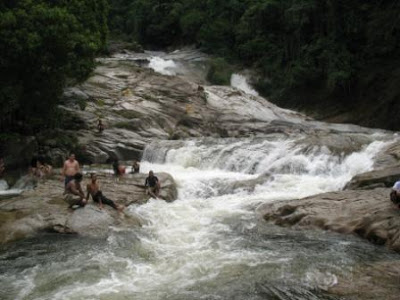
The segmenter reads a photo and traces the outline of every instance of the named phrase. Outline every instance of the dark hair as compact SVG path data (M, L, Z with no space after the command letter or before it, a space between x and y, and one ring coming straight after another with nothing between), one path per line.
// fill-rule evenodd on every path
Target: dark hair
M81 181L83 177L82 173L77 173L74 175L74 179L77 181Z

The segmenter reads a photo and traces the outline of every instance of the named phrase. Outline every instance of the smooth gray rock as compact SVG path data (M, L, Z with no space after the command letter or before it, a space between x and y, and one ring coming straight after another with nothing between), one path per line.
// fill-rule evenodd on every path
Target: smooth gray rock
M384 188L380 188L372 190L352 190L326 193L297 200L278 201L260 206L257 211L264 220L282 226L294 226L298 228L319 228L344 233L353 233L369 240L374 243L387 246L395 251L400 252L400 210L390 202L389 197L390 189Z
M37 188L33 190L28 190L16 197L2 200L0 204L0 243L5 243L34 235L41 231L48 231L66 234L77 234L95 236L107 236L111 226L126 227L139 226L146 222L128 206L146 203L150 198L145 192L144 184L147 174L127 174L119 180L110 175L98 174L99 181L104 195L116 202L117 204L126 206L122 214L107 205L101 211L97 204L90 200L88 205L82 208L78 208L72 211L68 209L68 205L63 200L63 183L57 178L39 182ZM164 173L156 173L161 183L160 198L170 202L177 198L177 190L175 182L171 175ZM87 190L85 184L89 182L89 177L87 174L82 184L84 190Z

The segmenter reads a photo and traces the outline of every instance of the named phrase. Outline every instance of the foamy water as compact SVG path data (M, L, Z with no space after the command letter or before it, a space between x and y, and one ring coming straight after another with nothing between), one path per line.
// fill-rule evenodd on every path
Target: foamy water
M231 79L231 86L236 88L248 94L256 96L259 96L258 92L253 88L252 88L248 82L246 77L240 74L232 74Z
M167 60L157 56L151 57L148 67L159 73L165 75L176 75L178 72L179 68L177 64L172 60Z
M131 205L125 213L138 215L145 221L142 227L125 228L115 227L106 239L75 236L45 234L39 237L0 247L0 299L14 299L78 299L119 299L168 300L205 299L209 300L234 299L258 300L266 299L343 299L325 292L342 280L351 280L353 270L363 266L367 262L393 259L393 253L352 236L339 235L318 231L301 231L278 227L261 222L255 211L260 204L281 200L289 200L329 191L339 190L355 175L372 169L375 155L387 144L379 139L348 155L331 153L327 147L312 147L298 143L302 137L280 138L272 136L264 138L230 139L202 139L187 141L156 141L145 149L140 172L169 172L174 178L178 188L178 199L170 204L156 199L139 206ZM172 76L180 71L176 61L153 56L149 66L158 72ZM235 87L242 86L245 78L236 77ZM260 104L257 108L260 118L266 115ZM373 278L384 286L386 278ZM215 96L215 102L227 106L221 99ZM250 108L246 114L256 114ZM97 171L110 173L111 169ZM214 99L211 93L211 104Z
M377 141L365 146L361 151L347 156L335 156L322 147L306 153L292 140L212 140L175 143L171 142L154 143L146 149L140 171L170 172L177 182L179 193L178 199L172 203L151 199L147 204L129 207L127 213L135 213L146 221L142 228L123 229L116 227L107 240L73 238L47 242L49 237L38 242L32 241L2 254L0 282L4 299L232 299L238 294L239 299L293 299L325 299L324 291L338 282L339 278L347 277L361 256L386 257L386 252L352 237L325 236L320 233L295 232L273 226L261 226L255 213L256 207L261 203L302 197L317 193L339 189L355 174L371 170L374 156L386 143ZM250 190L246 189L246 184L260 177L264 178ZM12 253L16 253L20 258L16 261L7 259ZM27 254L23 252L26 246L31 247ZM245 183L236 189L237 182Z

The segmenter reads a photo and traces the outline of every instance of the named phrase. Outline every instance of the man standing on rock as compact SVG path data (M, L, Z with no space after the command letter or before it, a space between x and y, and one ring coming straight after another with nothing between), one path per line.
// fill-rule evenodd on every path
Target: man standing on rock
M64 165L61 174L63 176L65 176L64 183L66 187L68 183L69 183L80 170L80 167L78 162L75 158L75 154L73 153L71 153L69 157L64 163Z
M160 188L160 183L157 177L155 176L154 175L153 171L149 171L149 176L146 178L145 183L146 193L152 197L158 199L161 186Z
M73 208L73 206L78 205L83 208L87 203L85 196L80 183L81 183L83 176L81 173L76 173L73 177L73 179L68 182L65 187L64 196L64 201L68 203L69 204L69 208Z

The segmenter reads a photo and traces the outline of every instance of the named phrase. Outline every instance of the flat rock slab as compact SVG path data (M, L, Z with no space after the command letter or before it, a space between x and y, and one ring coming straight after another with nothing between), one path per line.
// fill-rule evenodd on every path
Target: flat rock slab
M389 197L391 189L385 188L378 188L373 190L350 190L321 194L301 199L295 200L281 201L264 204L257 209L258 213L267 221L282 226L293 226L303 228L320 228L326 230L330 230L342 233L354 233L374 243L384 245L400 253L400 210L390 202Z
M126 207L124 213L119 213L114 209L105 205L102 211L92 200L83 208L78 208L74 210L68 209L68 205L63 200L63 182L59 179L50 179L39 183L36 189L27 191L13 198L5 199L0 202L0 243L4 243L34 235L41 231L48 231L66 234L77 234L95 236L107 236L111 226L126 227L139 226L146 222ZM110 175L98 174L98 178L103 194L122 206L139 205L147 202L150 198L145 192L144 184L147 174L140 174L127 175L118 180ZM171 202L177 198L177 190L175 182L171 175L164 173L156 173L161 183L160 197L166 201ZM90 177L86 174L82 184L84 192Z

